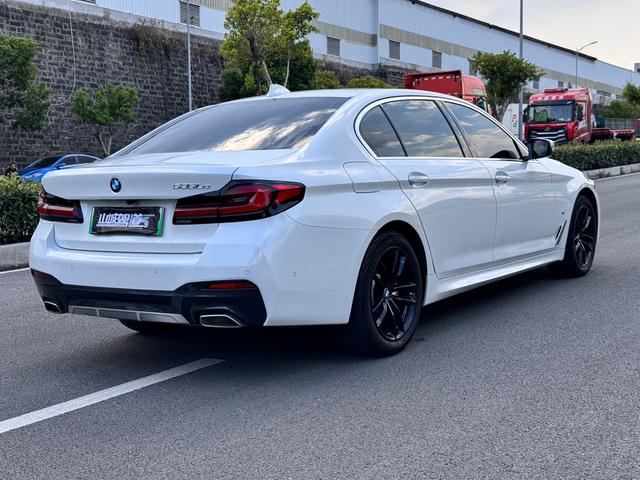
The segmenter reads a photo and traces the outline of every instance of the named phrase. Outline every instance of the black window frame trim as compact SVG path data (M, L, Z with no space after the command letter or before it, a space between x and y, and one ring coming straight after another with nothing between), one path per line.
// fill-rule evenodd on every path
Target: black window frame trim
M479 159L499 161L525 162L537 160L528 155L522 156L521 149L526 152L529 151L528 147L510 132L500 123L486 112L469 102L458 101L446 98L447 99L442 99L443 108L446 109L452 120L456 125L469 148L473 158ZM474 147L468 135L460 125L458 120L450 109L449 109L447 104L454 104L469 108L479 113L491 121L513 141L517 151L521 155L519 159L501 158L490 158L480 157Z
M435 159L452 160L457 160L472 157L472 151L467 148L467 141L464 137L457 124L453 125L451 119L452 115L448 115L443 107L439 103L444 98L424 95L403 95L401 96L394 96L378 99L363 107L357 115L354 121L354 129L356 136L367 152L376 160L401 159L422 161ZM381 109L387 119L400 143L406 156L378 156L364 139L360 131L360 127L362 120L367 113L377 107L388 103L407 100L410 101L415 100L432 101L440 111L451 129L460 147L463 156L450 157L440 156L408 156L404 145L395 127L382 107Z

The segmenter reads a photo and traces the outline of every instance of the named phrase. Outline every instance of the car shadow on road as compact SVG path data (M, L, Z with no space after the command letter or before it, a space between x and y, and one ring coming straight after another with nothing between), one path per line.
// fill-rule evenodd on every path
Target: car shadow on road
M125 334L119 340L119 351L152 352L158 350L191 358L195 356L228 359L255 358L260 357L265 358L326 359L359 361L363 359L345 351L336 339L335 329L330 327L278 327L229 330L222 330L199 328L187 328L157 335ZM538 269L458 295L431 305L423 309L421 320L414 340L420 341L438 332L457 326L462 322L472 322L483 319L481 313L491 309L498 309L503 302L514 301L519 297L527 294L528 290L544 288L553 278L546 269Z

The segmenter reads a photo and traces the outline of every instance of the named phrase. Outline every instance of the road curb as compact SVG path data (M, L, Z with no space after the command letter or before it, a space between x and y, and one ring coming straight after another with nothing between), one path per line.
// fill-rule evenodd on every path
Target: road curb
M640 163L636 163L627 165L590 170L584 172L587 177L591 179L598 179L618 176L627 174L640 172Z
M29 242L24 243L21 243L5 245L0 245L0 271L28 266L29 254Z

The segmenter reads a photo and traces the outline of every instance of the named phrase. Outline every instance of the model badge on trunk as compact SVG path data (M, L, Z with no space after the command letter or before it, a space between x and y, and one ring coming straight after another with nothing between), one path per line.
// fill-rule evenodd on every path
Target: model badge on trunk
M173 189L183 190L207 190L211 189L211 185L206 185L195 183L175 183L177 184L173 184Z

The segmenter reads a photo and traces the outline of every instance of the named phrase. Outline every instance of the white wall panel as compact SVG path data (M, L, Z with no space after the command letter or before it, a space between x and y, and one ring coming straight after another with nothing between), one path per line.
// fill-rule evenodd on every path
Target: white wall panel
M342 32L353 41L341 40L341 60L374 66L389 57L387 38L377 38L377 46L375 36L379 33L381 25L438 41L448 42L457 53L443 51L442 69L459 68L468 73L468 53L477 50L499 53L505 50L518 51L518 38L510 33L405 0L310 0L311 5L318 10L326 31ZM570 52L532 41L525 41L525 58L550 72L540 83L541 88L556 87L558 78L575 83L575 56ZM179 0L96 0L97 6L152 19L175 23L179 22ZM599 83L603 90L619 91L629 81L640 86L640 73L598 61L594 62L581 57L579 61L579 77ZM224 32L224 13L221 0L194 0L194 3L202 3L200 14L202 28L220 38ZM401 61L388 61L393 64L412 65L431 68L431 50L423 46L401 43ZM100 14L100 10L84 2L55 0L21 0L29 3L50 5L59 8L71 8L85 13L93 8ZM315 54L320 56L326 54L326 33L310 35L310 41ZM296 8L304 0L282 0L282 8ZM463 50L465 57L458 53Z

